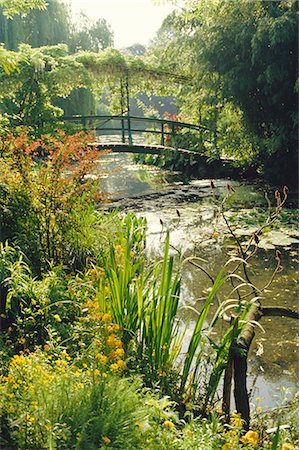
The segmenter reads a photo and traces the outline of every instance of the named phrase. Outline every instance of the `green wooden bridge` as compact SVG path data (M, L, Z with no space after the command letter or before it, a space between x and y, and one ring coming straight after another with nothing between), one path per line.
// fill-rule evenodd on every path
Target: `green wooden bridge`
M100 149L110 149L114 152L142 153L151 154L161 154L167 151L176 151L180 153L191 154L204 157L205 151L205 144L208 142L214 142L215 132L203 126L174 120L132 116L128 114L116 115L65 116L60 119L65 125L75 131L83 130L95 132L95 140L92 144ZM192 143L192 150L189 149Z

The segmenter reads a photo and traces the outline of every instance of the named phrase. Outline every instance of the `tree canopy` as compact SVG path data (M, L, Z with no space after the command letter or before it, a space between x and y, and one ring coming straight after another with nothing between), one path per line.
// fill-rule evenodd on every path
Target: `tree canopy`
M192 76L193 80L192 89L184 90L181 96L182 107L197 119L203 115L205 120L217 120L217 129L227 135L233 124L239 122L234 128L239 136L235 144L241 144L241 154L246 155L249 162L261 166L264 172L278 179L283 174L284 182L289 182L288 178L295 177L294 169L291 177L289 167L297 168L297 129L298 119L297 104L298 19L297 2L293 0L280 0L273 2L258 0L233 2L229 0L204 0L200 1L188 0L182 12L173 14L166 19L151 50L151 57L159 63ZM237 146L231 145L233 153L238 152ZM197 100L197 107L190 99Z
M3 7L3 12L6 17L11 18L15 15L26 14L32 10L33 9L45 10L47 6L47 4L45 0L25 0L27 1L21 0L0 0L0 7Z

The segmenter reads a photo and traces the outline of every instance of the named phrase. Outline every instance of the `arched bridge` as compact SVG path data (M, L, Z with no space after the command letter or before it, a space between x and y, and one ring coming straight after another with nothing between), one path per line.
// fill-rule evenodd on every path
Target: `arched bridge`
M94 130L96 134L96 139L93 145L100 149L110 149L115 152L145 153L148 154L161 154L167 151L176 151L181 153L197 155L203 157L206 149L205 144L214 140L214 132L203 126L192 124L186 122L148 117L138 117L127 115L120 115L104 116L100 115L82 116L78 115L74 116L66 116L59 119L69 128L73 131L85 130L86 131Z

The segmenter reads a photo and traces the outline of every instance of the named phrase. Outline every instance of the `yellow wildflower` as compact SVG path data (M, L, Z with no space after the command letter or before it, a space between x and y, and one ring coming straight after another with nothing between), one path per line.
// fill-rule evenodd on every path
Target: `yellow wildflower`
M249 443L255 446L258 442L259 436L257 432L250 430L242 437L240 438L241 442L245 443Z
M220 450L230 450L231 448L231 444L227 443L225 443L222 447L222 449Z
M102 319L104 322L110 322L112 317L111 318L111 314L107 313L105 314L103 314Z
M107 331L110 333L112 333L116 331L119 331L120 327L118 324L115 324L111 325L107 327Z
M118 364L119 369L123 370L125 368L126 364L126 363L125 361L120 359L120 360L117 361L117 366Z
M119 370L119 367L117 363L112 364L110 366L110 370L111 372L115 372Z
M111 351L109 355L111 358L115 358L124 356L125 353L123 348L118 348L114 351Z
M242 420L240 416L240 414L234 414L231 418L230 420L232 425L236 427L242 427Z
M227 444L222 445L221 450L229 450L231 448L231 444L225 443Z
M104 355L100 353L99 353L95 355L97 356L96 357L100 362L100 363L104 365L105 364L106 364L108 359L107 356Z
M120 348L124 345L123 344L121 340L117 339L116 335L114 333L107 338L107 344L109 347Z
M101 372L97 369L95 369L94 372L94 376L98 376L100 373Z
M282 450L295 450L295 448L292 444L286 443L285 442L282 446Z
M135 424L137 427L142 429L143 427L144 429L144 426L141 422L137 421L136 420Z
M103 435L102 439L104 442L108 444L112 442L111 441L108 437L104 436Z
M163 425L165 428L169 428L170 429L175 427L175 424L172 422L168 420L164 421Z
M53 318L58 322L61 322L62 320L60 316L58 315L60 314L55 314L54 316L53 314Z

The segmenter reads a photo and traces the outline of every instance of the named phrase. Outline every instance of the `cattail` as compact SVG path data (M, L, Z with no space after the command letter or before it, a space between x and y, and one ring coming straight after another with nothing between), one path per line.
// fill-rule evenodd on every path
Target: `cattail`
M275 192L275 198L277 202L277 206L278 208L281 204L281 195L279 191L277 189Z

